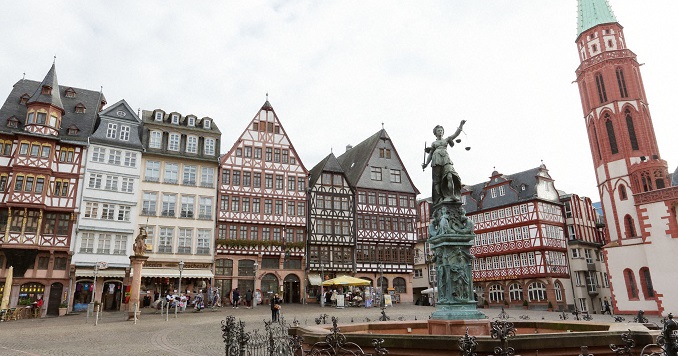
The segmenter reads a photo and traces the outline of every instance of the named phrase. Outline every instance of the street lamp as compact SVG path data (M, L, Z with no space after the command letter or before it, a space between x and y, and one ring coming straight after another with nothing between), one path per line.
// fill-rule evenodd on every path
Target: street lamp
M323 284L324 280L324 265L322 262L320 266L321 270L321 280L320 291L321 297L320 299L321 303L321 307L325 307L324 288Z
M380 271L380 278L379 282L380 294L380 299L381 309L384 310L384 300L385 302L384 295L384 290L383 285L384 281L383 276L383 264L379 262L378 267Z
M182 260L178 263L179 271L179 284L178 288L179 292L179 301L176 301L175 299L175 319L177 316L177 311L179 304L181 300L181 290L182 274L184 266L184 261Z
M252 308L256 307L257 301L257 296L256 298L257 293L256 292L256 278L258 266L258 263L255 261L253 265L254 269L254 274L253 291L253 295L252 297L253 301Z

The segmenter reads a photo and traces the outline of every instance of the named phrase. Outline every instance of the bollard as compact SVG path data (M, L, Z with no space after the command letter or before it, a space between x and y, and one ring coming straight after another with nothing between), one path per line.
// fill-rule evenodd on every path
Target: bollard
M172 305L168 302L167 301L166 317L166 321L170 320L169 319L169 313L170 305Z
M139 312L138 303L139 302L135 302L134 305L134 325L138 324L137 323L137 313Z
M95 319L95 326L97 326L98 325L99 315L100 306L95 304L94 309L95 307L96 312Z

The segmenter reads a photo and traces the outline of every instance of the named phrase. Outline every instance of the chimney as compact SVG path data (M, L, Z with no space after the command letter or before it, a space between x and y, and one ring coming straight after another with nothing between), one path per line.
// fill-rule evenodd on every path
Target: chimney
M346 151L348 151L352 149L354 147L350 144L347 144L346 147Z

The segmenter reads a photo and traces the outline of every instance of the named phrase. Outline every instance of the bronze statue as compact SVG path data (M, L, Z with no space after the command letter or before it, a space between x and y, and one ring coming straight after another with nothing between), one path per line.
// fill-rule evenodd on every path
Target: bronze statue
M133 245L133 249L136 256L142 256L144 255L146 251L146 247L145 240L148 236L144 228L140 227L140 231L138 235L136 236L135 241Z
M425 161L422 165L422 169L425 169L430 163L432 168L432 197L434 205L446 201L459 201L461 194L461 182L460 177L453 167L453 164L447 152L447 146L454 147L454 141L460 134L466 121L462 120L455 133L447 138L443 138L444 132L444 128L438 124L433 131L436 138L432 143L430 147L426 147L425 151L428 155Z

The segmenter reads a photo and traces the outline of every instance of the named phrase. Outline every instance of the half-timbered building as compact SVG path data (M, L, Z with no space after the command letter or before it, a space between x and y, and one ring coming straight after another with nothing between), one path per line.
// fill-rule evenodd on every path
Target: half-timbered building
M414 226L416 216L415 199L418 193L386 130L382 129L354 147L347 147L347 151L338 158L349 182L355 191L356 207L355 215L356 225L356 277L372 280L385 294L390 287L399 297L401 302L413 302L412 286L413 254L416 237Z
M213 277L213 245L216 192L215 185L218 168L221 133L212 118L188 115L156 109L152 111L142 110L142 142L145 150L141 160L142 178L138 203L140 208L139 227L144 228L147 234L146 244L148 260L142 270L142 284L141 293L162 293L177 290L181 274L181 292L204 292ZM183 270L179 270L180 261L184 261Z
M547 308L549 301L554 308L571 304L569 274L567 262L564 218L558 192L544 164L536 168L510 175L506 175L493 171L489 181L464 187L462 191L462 202L469 218L474 223L475 241L471 251L474 256L473 269L474 288L478 298L492 305L522 305L525 300L530 307Z
M569 253L568 257L570 269L574 303L578 310L594 313L603 313L605 300L611 307L611 298L608 275L604 261L602 247L605 243L604 230L605 226L603 217L598 214L590 198L572 194L561 193L560 199L564 206L563 210L566 227L566 235Z
M267 100L232 147L221 159L218 197L219 201L216 241L217 253L215 260L215 283L222 291L222 298L228 298L232 289L239 288L241 294L251 289L264 303L275 293L281 292L285 302L301 303L304 279L304 266L306 218L306 196L308 173L271 105Z
M667 267L667 261L674 261L678 243L678 223L676 208L678 204L678 187L670 185L668 166L659 150L639 63L636 55L628 46L623 28L616 18L608 2L603 0L579 0L577 35L575 41L580 61L576 74L586 128L609 239L605 245L604 250L612 291L615 313L634 313L640 309L649 314L664 314L678 309L678 288L673 270Z
M47 315L56 315L61 302L66 299L69 282L69 268L71 261L69 250L74 231L74 223L79 212L79 192L81 188L87 140L92 133L98 112L106 104L103 95L99 92L59 85L54 63L41 82L22 79L16 83L0 111L0 278L6 278L9 266L13 266L13 279L11 291L2 291L10 294L10 307L44 296Z
M141 156L143 147L140 138L141 120L124 99L101 111L92 135L85 160L85 178L79 203L80 208L76 238L71 247L73 255L72 263L75 267L71 277L74 283L69 300L73 310L85 310L95 295L95 301L101 302L102 310L120 310L124 301L123 281L130 264L129 258L136 233L137 226ZM96 286L94 282L95 266L96 262L107 262L108 269L96 270L97 278Z
M355 194L347 179L343 169L335 155L331 153L310 170L309 188L308 235L306 250L309 287L307 291L308 298L315 299L321 291L320 284L323 280L343 275L353 275L355 271L355 254L356 242L354 224Z

